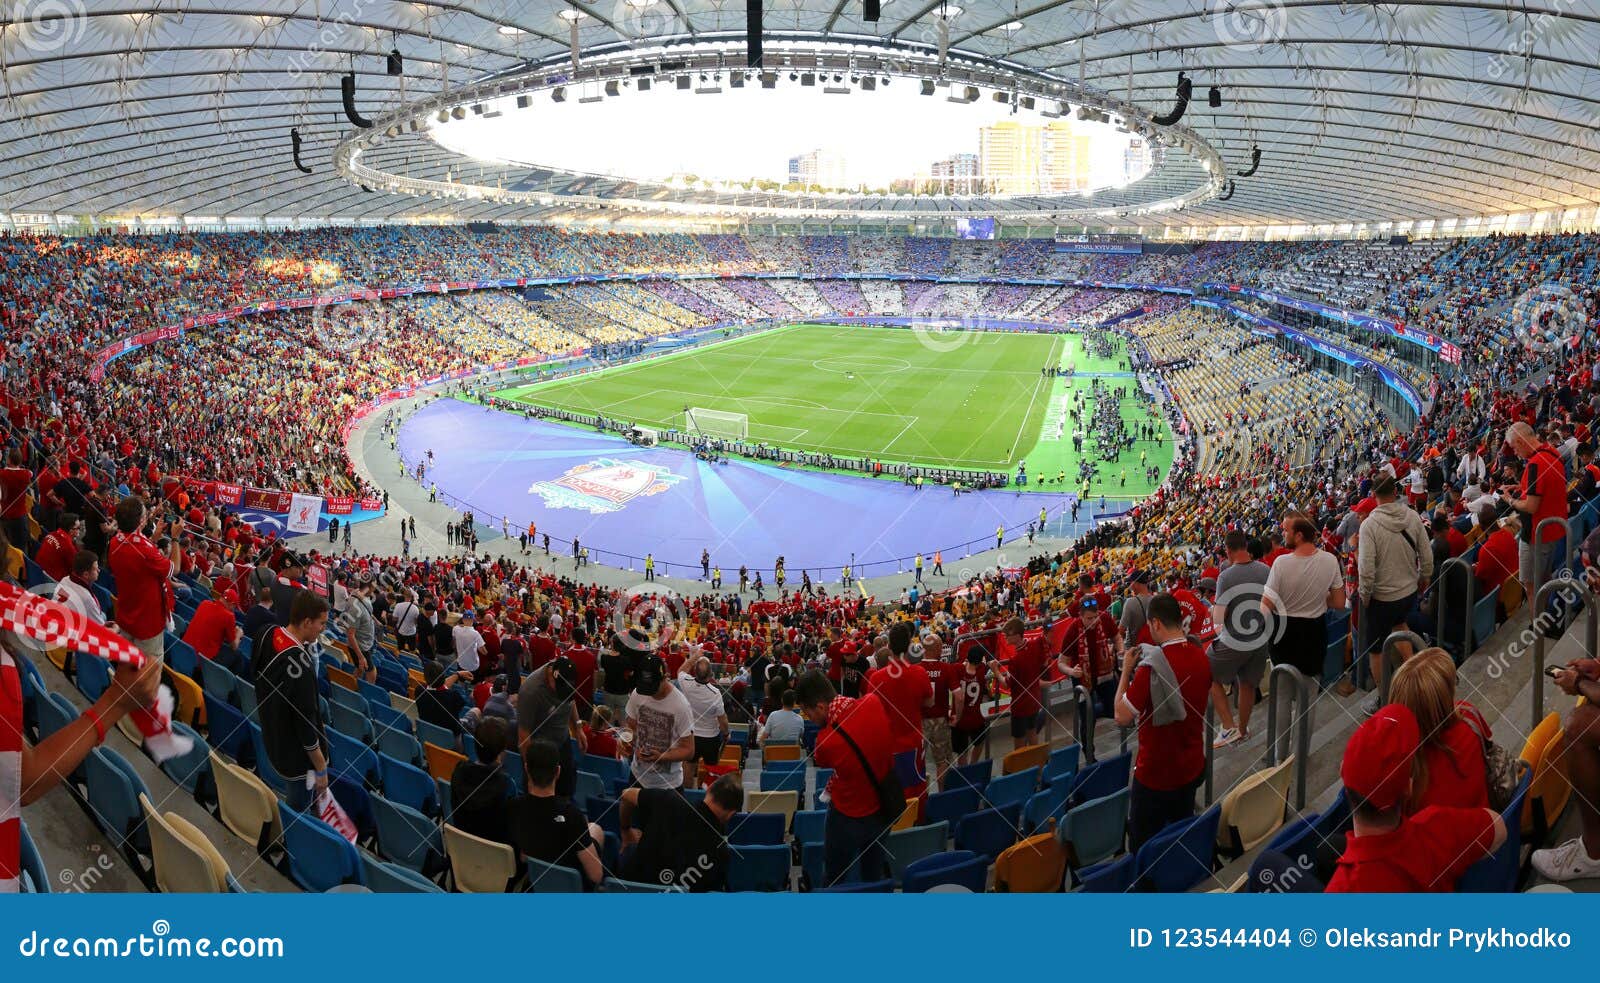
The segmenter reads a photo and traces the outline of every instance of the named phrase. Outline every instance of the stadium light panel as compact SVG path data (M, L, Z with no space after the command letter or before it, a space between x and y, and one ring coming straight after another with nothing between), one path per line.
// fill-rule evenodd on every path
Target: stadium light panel
M762 71L759 76L761 87L764 89L774 89L778 78L778 73L771 71Z

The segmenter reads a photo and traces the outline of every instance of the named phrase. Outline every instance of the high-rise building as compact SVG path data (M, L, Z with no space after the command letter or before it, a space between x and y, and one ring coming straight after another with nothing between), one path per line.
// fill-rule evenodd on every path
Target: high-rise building
M1123 183L1130 183L1142 177L1149 168L1149 153L1147 145L1140 139L1134 136L1129 142L1124 151L1123 160Z
M1088 188L1091 184L1092 164L1090 137L1075 133L1069 121L1058 121L1043 125L1004 121L979 130L979 171L984 186L993 193L1008 194L1064 193Z
M837 153L820 148L788 159L788 182L802 185L814 185L830 189L848 188L848 171L846 159Z
M980 190L978 179L980 175L979 155L975 153L956 153L945 159L933 162L930 169L930 182L937 193L952 194L971 194Z

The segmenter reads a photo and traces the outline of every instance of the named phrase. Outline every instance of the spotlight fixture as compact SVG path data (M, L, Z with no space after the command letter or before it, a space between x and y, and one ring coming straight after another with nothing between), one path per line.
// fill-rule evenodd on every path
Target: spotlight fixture
M878 79L873 76L867 76L860 79L859 83L863 91L874 91L877 87L878 83Z
M604 88L605 95L609 97L617 97L620 93L620 83L616 80L610 80L605 83Z
M922 96L931 96L935 93L936 85L934 81L929 79L923 79L920 84L921 92Z
M809 72L800 74L800 84L803 86L815 86L816 82L816 74Z
M959 88L952 88L951 94L947 97L947 101L960 104L969 104L975 102L980 96L980 90L975 86L967 85Z
M637 79L637 90L641 92L651 91L652 86L652 80L647 77L641 77Z
M467 114L465 108L458 105L451 110L451 115L454 120L461 120L465 118Z
M687 91L692 87L693 81L692 77L688 75L679 75L676 80L676 86L678 90Z
M1226 185L1226 192L1218 197L1214 200L1221 201L1226 201L1231 199L1235 192L1235 183L1230 179Z
M778 73L773 71L762 71L759 75L760 84L763 89L774 89L778 80Z
M557 86L551 90L551 97L553 102L562 103L566 101L566 88L563 86Z
M1220 88L1216 86L1212 86L1209 90L1208 95L1208 106L1213 109L1222 107L1222 97Z
M527 109L531 104L531 96L525 95L517 95L515 104L517 109Z
M1056 101L1052 100L1040 109L1040 115L1049 118L1055 119L1070 115L1071 111L1071 105L1064 101Z
M392 50L387 56L386 61L386 68L388 76L401 76L403 73L403 58L397 48Z

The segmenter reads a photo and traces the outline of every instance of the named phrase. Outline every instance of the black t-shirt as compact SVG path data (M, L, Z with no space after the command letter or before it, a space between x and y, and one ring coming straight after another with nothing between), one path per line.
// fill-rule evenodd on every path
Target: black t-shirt
M458 690L452 689L429 689L419 693L416 699L416 707L418 718L431 724L448 729L454 734L460 734L463 729L459 718L466 708L466 699Z
M438 623L433 626L433 644L436 656L443 655L452 657L455 651L453 629L441 613ZM454 658L447 658L447 663Z
M593 843L585 816L566 798L521 795L511 800L509 805L508 826L513 845L525 856L581 871L578 858L580 853Z
M606 693L613 695L624 695L631 692L633 684L633 674L636 668L636 660L629 655L608 652L600 658L600 666L604 674L603 688Z
M509 796L509 785L498 763L466 761L457 765L451 776L451 823L466 832L484 839L510 844L507 803Z
M623 865L626 879L644 883L676 885L691 894L719 890L724 886L728 859L725 834L722 826L704 803L692 804L677 791L664 789L640 789L634 823L642 832L642 837Z

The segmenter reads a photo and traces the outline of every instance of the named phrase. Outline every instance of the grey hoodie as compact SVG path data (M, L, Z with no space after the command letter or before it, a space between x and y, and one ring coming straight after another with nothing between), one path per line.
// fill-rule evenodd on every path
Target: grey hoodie
M1420 578L1431 578L1433 571L1430 537L1421 517L1401 499L1379 505L1362 523L1359 530L1358 563L1360 595L1367 600L1392 601L1404 598L1416 592Z

